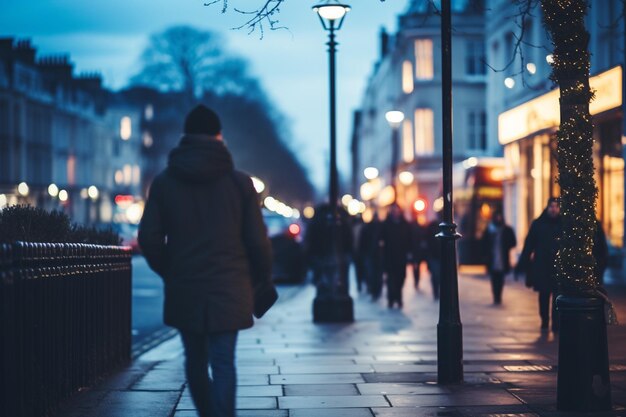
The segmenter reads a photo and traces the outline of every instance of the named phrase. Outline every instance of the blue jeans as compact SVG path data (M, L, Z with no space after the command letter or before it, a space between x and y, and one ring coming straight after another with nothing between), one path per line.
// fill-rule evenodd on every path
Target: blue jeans
M235 417L236 382L235 351L237 336L237 331L220 333L203 334L180 332L185 350L185 371L191 395L200 417ZM212 378L209 377L208 369L210 365Z

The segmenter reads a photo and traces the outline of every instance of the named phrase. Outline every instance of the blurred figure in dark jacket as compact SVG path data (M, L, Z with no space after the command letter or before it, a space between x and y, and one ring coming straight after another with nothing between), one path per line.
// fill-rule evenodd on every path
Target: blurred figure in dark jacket
M598 219L596 222L597 227L594 236L594 245L592 250L595 261L594 273L596 278L602 287L604 284L604 274L608 264L609 256L607 239L601 223Z
M355 244L353 257L355 269L355 273L357 282L357 291L360 293L363 289L367 289L367 275L364 266L365 261L363 256L363 252L360 246L360 238L364 224L362 217L357 217L353 219L352 226L353 236Z
M548 329L550 322L550 311L552 311L552 330L557 333L559 329L559 323L555 300L558 295L558 287L556 277L555 261L558 250L558 240L562 232L562 220L560 214L560 206L558 198L550 198L546 208L540 216L532 222L521 254L515 269L515 274L526 273L526 286L531 287L539 293L539 310L542 330ZM552 308L549 307L552 298Z
M358 255L362 260L362 265L368 292L374 301L379 300L382 290L383 275L382 268L382 251L381 242L382 224L377 212L375 212L372 219L369 223L365 223L361 228L358 240Z
M483 235L481 241L482 252L485 265L490 276L493 298L493 302L497 305L501 304L503 286L506 274L511 270L510 259L510 250L516 246L516 239L515 234L512 228L505 224L504 217L501 211L497 210L493 213L492 218Z
M162 277L165 287L164 321L179 330L185 350L185 369L191 395L200 417L235 417L236 373L234 357L238 331L253 326L253 284L264 282L271 283L271 251L257 196L250 177L234 169L231 156L222 139L220 119L211 109L201 105L193 109L185 119L184 134L179 145L171 151L167 169L154 178L139 229L138 240L149 266ZM209 364L211 368L211 380L208 371Z
M439 225L442 221L442 212L440 211L436 213L436 218L427 225L426 230L426 239L427 245L426 260L428 269L431 276L431 283L434 300L438 300L440 292L441 270L442 249L440 239L435 236L441 231Z
M305 256L301 245L296 240L296 236L289 228L282 233L270 238L272 246L273 260L273 268L272 275L275 282L284 281L292 283L299 283L303 281L305 276L306 270Z
M353 238L349 215L343 208L338 207L338 213L341 218L340 226L335 228L335 242L332 242L332 212L329 203L324 203L315 208L315 213L307 228L304 241L307 263L313 274L313 279L320 294L330 293L333 285L332 281L335 256L339 256L339 260L342 274L347 277L353 249ZM338 249L337 254L333 253L334 248ZM347 289L339 289L340 292L347 291Z
M420 270L421 264L427 260L428 248L427 225L422 225L417 221L412 225L411 232L411 260L413 272L415 289L418 289L420 278Z
M411 236L409 224L405 219L401 209L398 205L394 204L390 208L388 215L383 224L382 231L383 255L383 267L386 274L388 305L391 309L396 303L400 308L403 306L402 295L402 290L405 282L408 257L411 247Z

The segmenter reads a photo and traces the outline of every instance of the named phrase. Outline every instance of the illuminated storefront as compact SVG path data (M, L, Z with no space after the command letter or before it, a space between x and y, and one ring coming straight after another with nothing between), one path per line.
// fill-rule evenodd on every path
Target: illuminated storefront
M548 197L559 195L559 188L555 181L558 173L555 155L556 147L556 134L559 124L559 90L556 89L500 114L498 120L498 137L500 144L504 146L505 167L504 178L504 205L506 217L516 230L520 247L533 219L539 216L544 208ZM594 156L595 176L599 191L597 207L597 214L611 244L616 247L622 247L624 228L624 161L622 154L621 124L622 88L622 67L616 67L590 78L590 84L595 93L595 98L589 106L594 122Z

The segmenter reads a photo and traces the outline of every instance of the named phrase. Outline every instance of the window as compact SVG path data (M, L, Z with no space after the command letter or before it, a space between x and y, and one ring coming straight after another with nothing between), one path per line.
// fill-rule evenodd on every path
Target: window
M466 64L465 66L467 75L486 75L485 54L484 45L481 40L466 40L465 57Z
M416 70L415 73L417 79L424 80L429 80L433 78L434 69L433 68L433 46L432 39L416 39L415 44Z
M122 140L127 140L131 138L132 132L132 128L131 121L130 117L126 116L123 116L120 122L120 136Z
M402 66L402 89L404 93L408 94L412 93L414 88L413 69L411 61L405 60Z
M485 151L487 149L486 126L486 113L483 111L470 111L468 114L468 143L467 145L468 149L473 150Z
M412 162L414 158L413 128L411 120L407 119L403 120L402 133L402 158L404 162Z
M434 153L434 117L433 110L429 108L417 108L415 112L414 122L415 126L415 151L417 155L428 155Z

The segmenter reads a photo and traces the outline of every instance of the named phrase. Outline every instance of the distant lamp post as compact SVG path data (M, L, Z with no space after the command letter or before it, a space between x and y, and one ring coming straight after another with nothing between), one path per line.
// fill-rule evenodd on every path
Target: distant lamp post
M337 42L335 40L335 32L341 28L346 14L350 9L349 5L342 4L335 0L328 0L312 7L317 14L324 29L329 32L328 50L329 54L329 98L330 126L330 161L329 184L329 198L330 212L328 228L329 253L324 262L323 275L317 285L317 293L313 306L313 316L314 322L350 322L354 320L353 303L348 291L347 259L344 259L341 238L343 236L342 229L348 225L342 225L342 218L339 213L338 206L338 178L336 158L336 127L335 58Z
M451 0L442 0L441 4L442 74L442 130L443 134L442 149L443 177L443 220L439 225L440 231L437 235L441 242L441 260L440 305L439 321L437 328L437 348L438 380L439 384L455 384L463 382L463 369L462 354L463 350L459 303L456 249L456 241L460 236L456 231L456 226L453 222L452 171L452 71L451 49L452 45Z
M391 177L391 185L394 190L394 203L396 200L397 191L396 187L397 167L399 148L399 129L404 119L404 112L393 110L386 112L385 117L392 130L391 164L390 169Z

